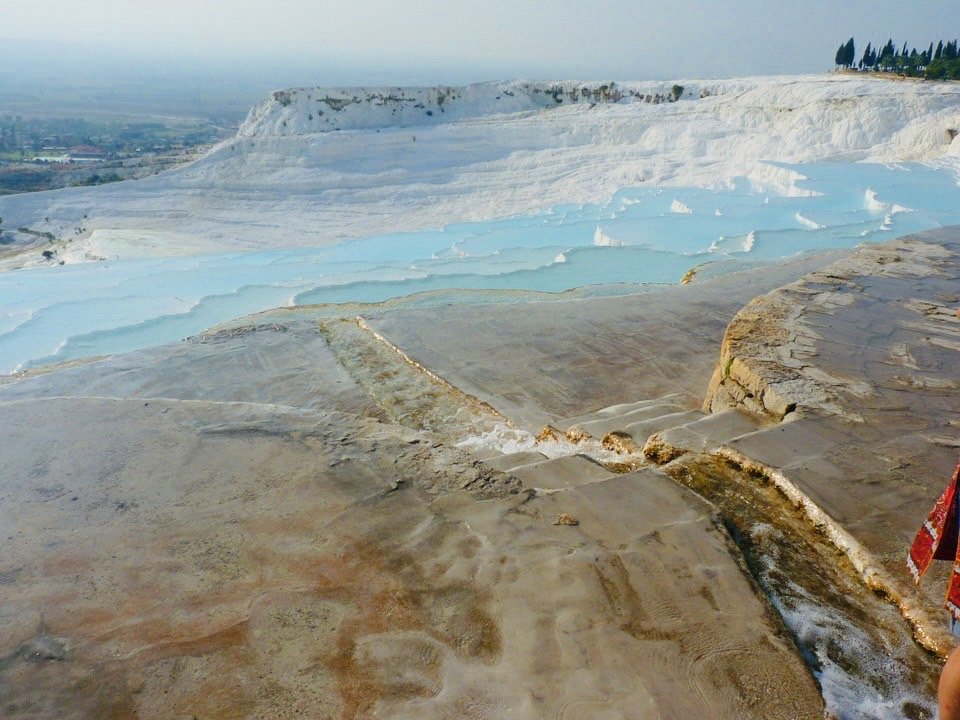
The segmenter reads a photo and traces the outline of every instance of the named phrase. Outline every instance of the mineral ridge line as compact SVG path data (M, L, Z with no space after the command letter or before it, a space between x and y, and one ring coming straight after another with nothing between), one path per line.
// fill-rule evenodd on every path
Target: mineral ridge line
M464 391L409 356L401 349L375 330L360 316L356 316L355 321L359 329L365 332L400 356L403 362L417 370L456 395L462 396L471 404L479 406L482 410L491 413L511 429L515 429L514 424L505 416L490 404Z

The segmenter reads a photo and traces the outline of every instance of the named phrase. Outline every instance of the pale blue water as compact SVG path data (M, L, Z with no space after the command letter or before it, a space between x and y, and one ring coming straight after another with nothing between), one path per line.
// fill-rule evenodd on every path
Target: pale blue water
M954 170L918 165L821 164L797 167L808 179L801 185L819 193L816 197L792 198L753 193L745 182L725 191L682 188L627 188L603 204L560 206L524 217L451 225L440 230L377 236L317 249L294 249L143 260L117 261L27 269L0 274L0 374L46 363L146 347L186 337L218 323L256 311L289 304L374 302L440 288L510 289L558 292L581 286L627 283L677 283L687 270L702 263L729 260L772 261L810 250L852 247L860 243L881 241L919 230L960 223L960 190ZM688 214L671 211L686 206Z

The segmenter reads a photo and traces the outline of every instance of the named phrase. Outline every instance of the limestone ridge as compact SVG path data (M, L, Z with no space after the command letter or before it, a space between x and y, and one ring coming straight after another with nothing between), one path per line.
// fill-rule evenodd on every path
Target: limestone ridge
M279 90L253 108L238 132L238 137L301 135L328 131L426 126L489 115L541 110L579 104L595 105L624 102L667 103L690 97L705 97L715 92L706 87L688 88L668 81L621 84L612 81L600 83L511 81L480 83L465 86L405 87L298 88Z
M703 406L705 413L736 408L775 422L814 414L838 416L856 422L863 420L848 400L862 400L874 394L869 384L854 377L825 372L817 361L819 335L806 320L811 308L828 315L839 308L859 303L862 288L857 279L867 276L881 278L920 278L943 274L942 268L953 253L943 245L924 242L922 234L879 246L863 246L849 257L792 283L754 299L733 318L724 333L719 360L709 384ZM952 310L938 307L934 311L949 315Z

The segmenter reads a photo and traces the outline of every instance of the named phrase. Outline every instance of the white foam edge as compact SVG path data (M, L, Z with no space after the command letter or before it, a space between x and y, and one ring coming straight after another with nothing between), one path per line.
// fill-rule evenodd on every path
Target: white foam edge
M868 187L864 194L864 208L870 212L885 213L886 217L888 218L896 214L914 212L912 208L907 207L894 203L887 203L880 200L876 191Z
M863 633L846 625L838 626L825 608L805 599L795 598L792 608L776 602L777 609L798 635L805 637L805 642L813 646L821 665L814 673L821 687L821 692L828 711L827 717L862 717L884 720L903 717L902 708L905 702L914 702L924 706L930 702L930 698L920 696L910 684L893 683L896 695L885 697L877 689L846 670L831 658L826 646L839 633L854 633L853 637L844 635L844 643L855 647L862 639ZM868 663L876 673L889 658L884 656L879 664Z
M800 225L812 230L817 230L824 229L826 226L806 217L799 210L795 214L795 218Z
M864 205L865 209L875 212L884 212L886 209L886 205L878 200L878 193L868 186L864 194Z
M496 423L490 429L475 435L471 435L457 442L456 446L470 449L495 450L503 454L508 454L526 451L536 451L551 459L576 455L586 455L598 462L622 462L632 456L617 453L603 448L599 439L595 438L576 443L565 440L552 440L538 441L532 433L501 423Z
M613 238L606 234L600 226L597 226L594 233L593 240L594 247L619 247L623 245L622 241Z

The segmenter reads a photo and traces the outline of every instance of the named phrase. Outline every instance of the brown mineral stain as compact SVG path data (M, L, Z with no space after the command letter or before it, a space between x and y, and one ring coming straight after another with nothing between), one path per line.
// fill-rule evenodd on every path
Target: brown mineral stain
M418 684L392 684L387 688L357 657L357 643L363 637L390 632L413 631L429 635L463 656L488 662L494 661L502 650L502 640L498 626L482 607L483 598L474 587L463 584L432 590L419 564L412 555L368 542L358 542L348 547L336 558L326 557L321 563L328 578L336 577L344 583L339 589L348 589L356 613L339 626L337 638L337 651L327 666L336 676L342 703L341 717L345 720L369 716L379 700L430 695L434 692ZM422 668L423 672L439 674L439 660L435 668Z
M224 679L213 679L203 685L199 691L188 696L175 705L181 716L208 720L241 720L248 718L257 705L256 701L237 679L232 682L224 682Z
M93 559L87 555L71 552L51 556L44 561L42 567L42 572L47 576L85 572L89 572L93 565Z
M247 641L248 621L244 620L206 635L192 636L188 628L178 628L177 637L171 637L166 640L156 640L148 647L137 653L136 658L141 661L147 663L167 657L200 656L222 652L224 649L245 645Z

